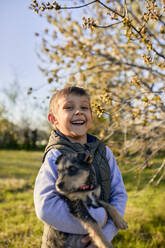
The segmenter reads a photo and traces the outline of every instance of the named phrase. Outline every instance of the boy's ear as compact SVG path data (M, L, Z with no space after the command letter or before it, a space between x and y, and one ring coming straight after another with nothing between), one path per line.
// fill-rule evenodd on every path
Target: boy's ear
M49 113L48 115L48 119L51 124L54 124L56 119L55 118L53 114Z

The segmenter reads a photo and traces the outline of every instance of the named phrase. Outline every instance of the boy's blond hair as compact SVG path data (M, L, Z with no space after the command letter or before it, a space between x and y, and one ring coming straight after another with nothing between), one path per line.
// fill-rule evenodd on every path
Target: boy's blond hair
M85 89L79 87L73 86L69 87L66 87L59 91L51 97L51 98L49 106L49 113L53 114L54 113L56 112L57 106L58 101L61 97L70 95L71 94L82 96L86 96L89 100L90 103L90 97L88 93L87 93Z

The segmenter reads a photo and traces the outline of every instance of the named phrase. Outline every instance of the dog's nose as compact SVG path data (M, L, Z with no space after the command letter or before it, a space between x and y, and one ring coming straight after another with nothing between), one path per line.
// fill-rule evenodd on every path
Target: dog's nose
M61 182L57 185L61 190L64 186L64 182Z

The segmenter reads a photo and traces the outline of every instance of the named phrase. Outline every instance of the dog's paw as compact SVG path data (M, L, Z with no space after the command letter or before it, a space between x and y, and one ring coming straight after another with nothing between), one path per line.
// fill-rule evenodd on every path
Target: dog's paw
M125 220L121 217L119 218L116 220L115 219L115 224L118 229L123 229L121 230L126 229L128 228L128 225Z

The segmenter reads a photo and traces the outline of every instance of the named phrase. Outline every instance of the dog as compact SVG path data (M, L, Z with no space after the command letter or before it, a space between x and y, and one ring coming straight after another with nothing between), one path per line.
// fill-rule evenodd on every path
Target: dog
M126 229L128 226L124 219L120 216L115 207L99 199L101 191L100 185L97 184L95 173L93 173L92 165L91 165L93 158L89 153L74 153L72 154L63 154L58 157L56 161L58 173L58 177L56 183L56 190L65 201L67 204L70 212L82 225L88 232L89 235L97 247L102 248L113 248L112 244L108 242L96 220L89 214L88 210L88 206L99 207L104 207L107 212L107 214L111 217L117 228L122 229Z

